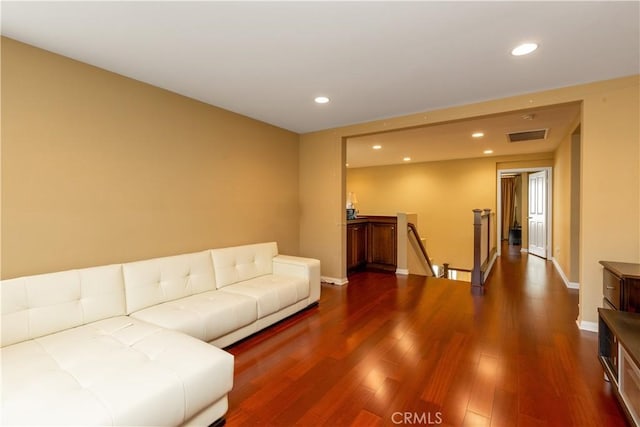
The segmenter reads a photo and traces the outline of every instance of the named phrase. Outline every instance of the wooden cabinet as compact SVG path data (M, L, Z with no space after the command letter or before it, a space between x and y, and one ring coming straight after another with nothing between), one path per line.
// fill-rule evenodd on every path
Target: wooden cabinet
M394 216L393 218L371 218L369 224L369 248L368 263L370 267L393 270L395 270L397 263L396 246L397 248L397 220Z
M603 305L608 308L624 311L640 313L640 264L605 261L599 261L603 268Z
M371 216L347 221L347 270L352 271L361 268L369 268L395 271L397 263L397 217Z
M353 270L367 266L368 225L366 220L355 220L347 225L347 270Z

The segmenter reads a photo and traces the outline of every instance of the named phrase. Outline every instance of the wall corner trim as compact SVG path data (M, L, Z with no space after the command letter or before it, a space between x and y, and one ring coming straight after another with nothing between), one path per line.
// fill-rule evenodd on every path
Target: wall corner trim
M568 289L580 289L580 284L575 282L571 282L567 277L561 267L557 261L553 256L551 260L557 272L558 272L562 279L565 285Z
M395 274L398 275L409 275L409 270L407 269L403 269L397 268Z

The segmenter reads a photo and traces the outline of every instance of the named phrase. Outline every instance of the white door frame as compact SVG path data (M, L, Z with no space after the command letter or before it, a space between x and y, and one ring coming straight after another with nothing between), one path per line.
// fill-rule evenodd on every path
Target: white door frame
M546 183L547 209L546 213L547 235L546 243L547 261L552 259L551 245L552 241L552 231L553 227L552 220L552 187L552 167L539 167L535 168L531 168L501 169L497 170L497 188L496 219L496 231L497 255L501 256L502 228L502 210L501 208L502 198L501 179L503 174L510 174L517 173L546 171L547 178Z

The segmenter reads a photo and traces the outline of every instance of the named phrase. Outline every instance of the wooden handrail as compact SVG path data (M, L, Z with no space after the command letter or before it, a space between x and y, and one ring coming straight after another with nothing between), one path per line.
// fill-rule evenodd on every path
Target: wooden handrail
M471 269L460 268L456 267L451 267L449 263L443 263L443 272L442 277L448 278L448 274L447 276L448 271L454 270L455 271L459 271L468 273L472 273Z
M431 272L434 277L437 277L437 275L430 260L425 247L422 242L416 227L413 223L408 223L408 230L413 233L416 240L423 256L424 257Z

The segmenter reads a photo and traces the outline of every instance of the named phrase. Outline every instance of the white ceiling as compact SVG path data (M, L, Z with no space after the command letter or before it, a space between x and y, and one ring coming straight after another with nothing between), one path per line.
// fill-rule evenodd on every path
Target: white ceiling
M300 133L570 85L640 73L640 2L628 2L186 2L2 2L2 34L15 39ZM540 49L527 57L513 57L508 52L522 41L536 41ZM315 105L312 98L324 94L333 100L327 105Z
M347 165L351 168L407 163L402 158L410 157L410 163L481 157L485 156L484 151L491 150L490 157L535 153L554 152L564 137L574 130L570 127L576 124L581 111L581 103L573 103L513 112L391 132L348 138L347 143ZM507 137L508 133L536 130L548 129L546 139L510 143ZM478 139L470 136L476 132L481 132L485 135ZM383 147L378 150L373 149L374 144Z

